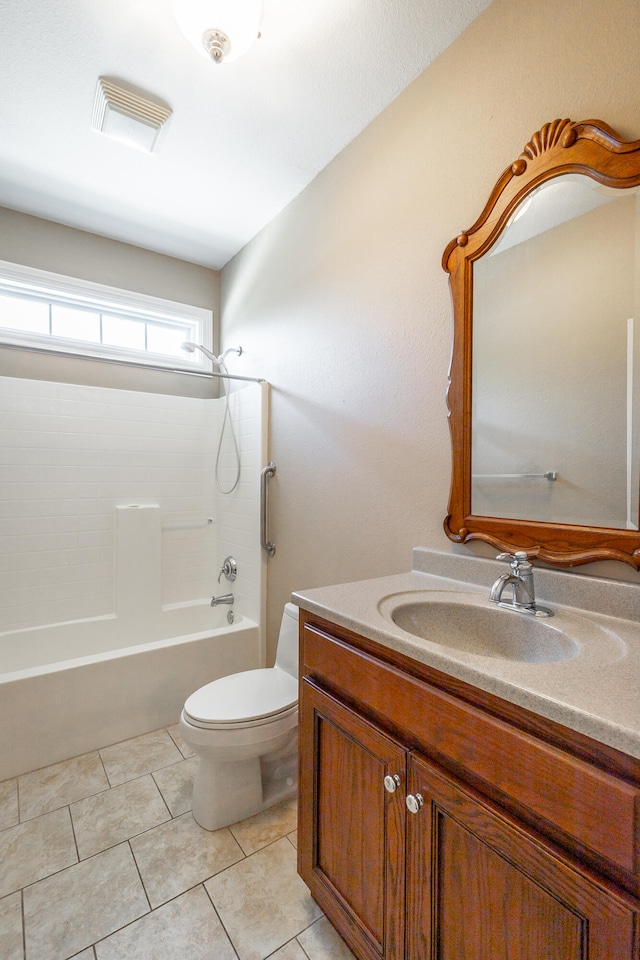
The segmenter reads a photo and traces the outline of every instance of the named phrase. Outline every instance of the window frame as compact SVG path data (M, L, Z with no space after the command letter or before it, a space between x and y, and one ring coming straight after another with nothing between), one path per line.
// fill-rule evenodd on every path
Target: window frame
M184 326L185 332L184 339L201 344L211 350L213 338L213 311L203 308L14 263L0 260L0 294L87 310L101 315L100 326L102 330L102 314L157 326ZM176 356L131 348L23 331L3 326L0 317L0 345L81 358L131 364L150 368L195 373L210 373L210 364L200 351Z

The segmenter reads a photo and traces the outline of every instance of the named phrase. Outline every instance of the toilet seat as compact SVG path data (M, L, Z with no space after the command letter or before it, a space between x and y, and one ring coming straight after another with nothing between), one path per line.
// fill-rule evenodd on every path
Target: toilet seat
M265 668L242 672L218 679L198 689L185 701L184 714L187 721L197 727L218 730L260 726L281 720L297 711L298 687L296 679L289 674L277 668Z

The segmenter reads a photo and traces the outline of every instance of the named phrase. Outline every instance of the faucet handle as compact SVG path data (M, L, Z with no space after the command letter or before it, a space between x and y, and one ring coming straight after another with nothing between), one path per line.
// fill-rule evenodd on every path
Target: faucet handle
M508 552L504 552L497 555L496 559L510 562L512 571L517 574L524 570L531 569L531 565L529 562L527 551L518 550L512 554Z
M237 565L236 560L231 556L227 556L224 561L218 576L217 581L220 584L223 573L228 581L233 582L237 579Z

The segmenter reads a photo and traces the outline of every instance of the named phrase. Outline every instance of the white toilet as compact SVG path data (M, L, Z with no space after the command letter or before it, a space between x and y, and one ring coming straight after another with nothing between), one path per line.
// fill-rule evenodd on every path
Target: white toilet
M206 830L215 830L253 815L294 793L297 788L298 666L298 607L288 602L284 608L279 636L275 667L251 670L220 678L200 688L186 700L180 719L180 731L184 740L200 758L194 782L192 812L196 821Z

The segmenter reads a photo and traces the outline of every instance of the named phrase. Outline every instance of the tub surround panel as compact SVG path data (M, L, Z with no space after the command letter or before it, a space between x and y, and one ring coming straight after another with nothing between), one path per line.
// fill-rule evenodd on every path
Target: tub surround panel
M162 554L161 509L158 504L137 504L128 506L120 505L116 506L116 607L118 618L125 623L134 623L139 631L139 642L159 635L162 600Z
M242 460L241 483L228 498L218 492L214 477L218 437L224 415L224 399L197 399L0 377L0 413L4 479L0 499L3 535L0 539L0 570L4 579L0 605L0 633L89 618L113 616L115 601L123 605L122 582L143 577L142 590L157 590L156 608L210 597L215 590L219 562L232 551L239 563L238 598L246 615L257 621L260 613L259 587L263 573L257 535L260 465L266 457L265 417L268 399L267 385L246 385L231 396L231 407ZM233 483L235 455L227 424L219 461L224 484ZM157 524L147 516L137 518L144 529L135 531L133 517L119 515L133 504L159 513ZM126 536L137 544L138 558L132 558Z
M216 536L217 540L216 567L212 585L212 593L224 592L218 587L229 586L236 598L234 607L261 625L261 639L266 648L263 625L265 621L267 561L259 543L260 492L259 485L261 468L268 462L268 435L269 387L267 382L230 391L230 408L241 456L242 468L238 487L229 494L222 494L216 487L215 498ZM235 452L227 425L220 454L220 471L223 489L229 489L236 476ZM238 577L231 585L223 577L219 586L216 581L221 560L231 554L238 563Z

